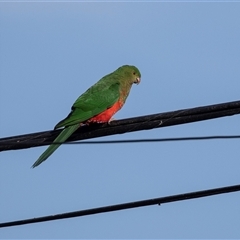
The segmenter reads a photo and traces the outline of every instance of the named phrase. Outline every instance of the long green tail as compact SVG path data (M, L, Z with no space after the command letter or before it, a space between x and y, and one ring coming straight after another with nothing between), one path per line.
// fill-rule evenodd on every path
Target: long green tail
M69 138L72 134L74 132L79 128L79 124L76 124L65 128L57 137L53 142L42 154L38 159L32 166L32 168L33 168L39 165L49 157L61 144L62 143ZM62 142L58 144L56 142ZM54 144L55 143L57 144Z

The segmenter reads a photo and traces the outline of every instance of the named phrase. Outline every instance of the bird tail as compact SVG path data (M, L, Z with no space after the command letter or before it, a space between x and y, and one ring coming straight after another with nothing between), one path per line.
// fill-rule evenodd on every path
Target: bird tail
M49 157L61 144L62 143L70 137L72 133L76 131L79 127L79 124L74 124L76 125L69 126L62 130L62 131L48 148L42 154L38 159L32 166L32 168L33 168L39 165Z

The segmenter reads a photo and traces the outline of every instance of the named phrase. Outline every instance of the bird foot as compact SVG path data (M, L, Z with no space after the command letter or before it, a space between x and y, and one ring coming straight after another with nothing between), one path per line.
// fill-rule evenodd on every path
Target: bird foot
M110 120L108 122L109 126L111 122L117 120L114 118L110 118Z

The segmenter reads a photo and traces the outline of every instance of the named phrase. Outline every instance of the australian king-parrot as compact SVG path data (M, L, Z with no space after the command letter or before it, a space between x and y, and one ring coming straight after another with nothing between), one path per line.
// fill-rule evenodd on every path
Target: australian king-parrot
M128 65L125 65L118 68L118 69L102 78L79 97L72 106L71 111L68 116L57 124L54 129L56 129L64 127L62 131L53 142L38 159L33 165L33 168L37 166L47 159L55 150L75 132L78 128L84 124L99 123L110 122L113 115L122 108L129 94L131 87L133 83L139 84L141 79L141 74L137 67Z

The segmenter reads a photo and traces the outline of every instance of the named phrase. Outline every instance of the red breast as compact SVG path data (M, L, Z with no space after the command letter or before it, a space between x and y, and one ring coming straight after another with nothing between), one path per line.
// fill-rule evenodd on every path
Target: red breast
M108 122L116 112L120 110L123 105L124 104L119 101L117 102L112 106L106 110L99 114L93 117L88 120L87 119L87 123L95 122L99 123Z

